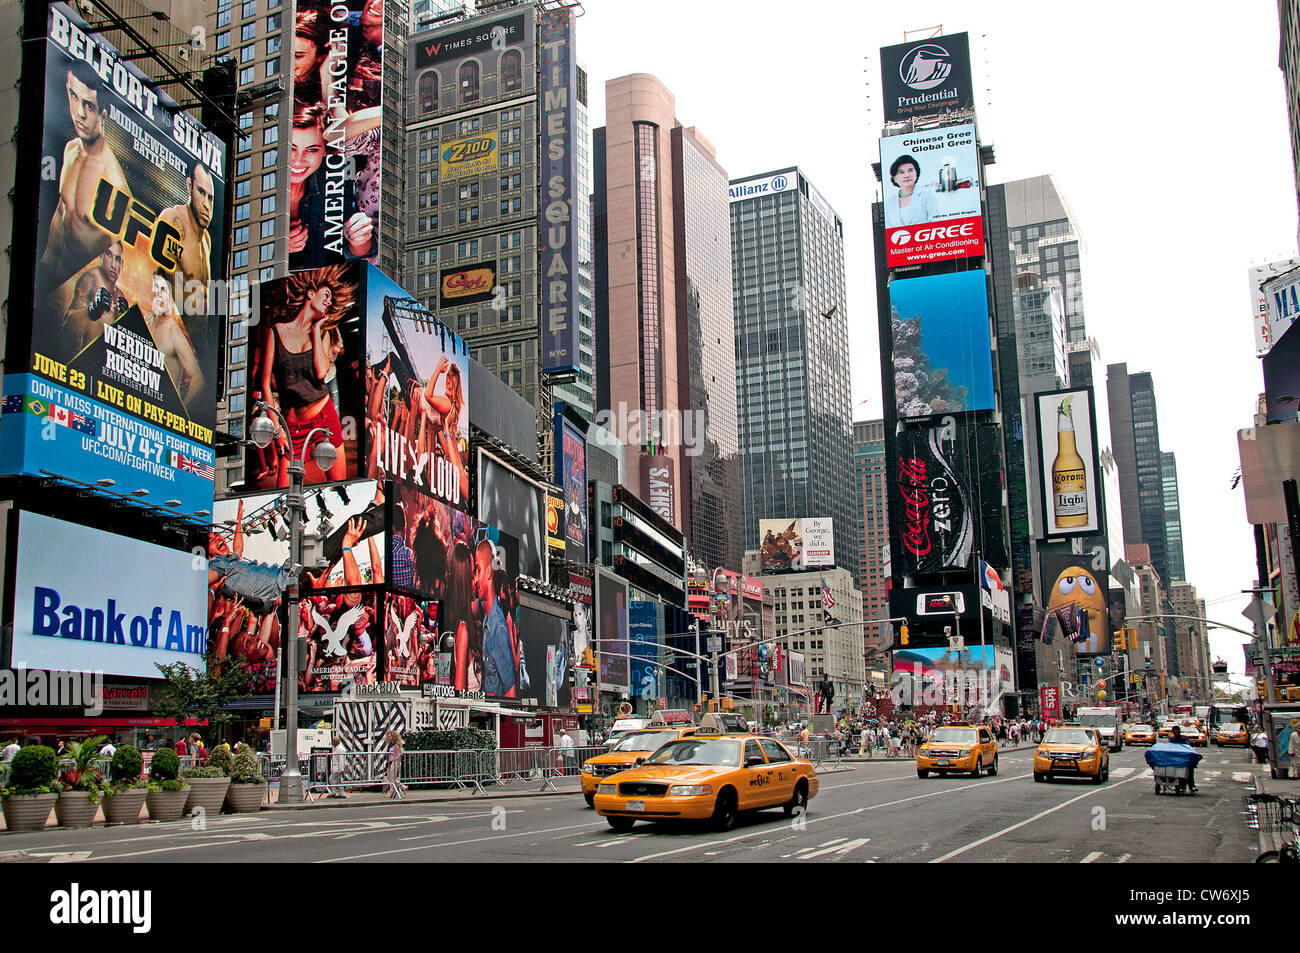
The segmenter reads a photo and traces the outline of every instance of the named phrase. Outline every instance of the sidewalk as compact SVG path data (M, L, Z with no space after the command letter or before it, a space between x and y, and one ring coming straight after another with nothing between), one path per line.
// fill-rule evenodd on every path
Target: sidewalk
M1276 779L1271 776L1270 767L1266 764L1251 764L1254 775L1254 785L1256 792L1292 797L1300 797L1300 780L1286 777ZM1279 849L1283 843L1281 832L1257 832L1259 840L1259 849L1261 853Z

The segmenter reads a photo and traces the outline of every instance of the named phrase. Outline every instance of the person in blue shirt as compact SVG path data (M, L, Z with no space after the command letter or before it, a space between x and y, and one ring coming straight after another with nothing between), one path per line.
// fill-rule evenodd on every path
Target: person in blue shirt
M484 694L490 697L515 697L518 671L518 655L511 629L507 621L496 583L493 545L487 540L481 540L476 548L474 578L475 593L484 606L483 628Z

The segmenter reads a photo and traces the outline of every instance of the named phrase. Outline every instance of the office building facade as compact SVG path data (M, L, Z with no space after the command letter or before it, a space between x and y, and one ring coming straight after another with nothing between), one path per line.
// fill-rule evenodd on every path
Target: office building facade
M826 200L796 167L731 181L730 203L737 405L739 412L745 549L758 548L760 519L833 518L837 562L856 578L860 577L851 410L842 223Z
M683 127L676 118L674 96L655 77L639 73L606 83L606 125L593 133L596 303L597 420L618 435L628 449L628 481L637 494L686 534L692 556L703 565L737 568L740 560L740 511L736 486L737 435L730 249L727 239L726 176L711 145L694 127Z
M1170 578L1175 582L1186 580L1186 572L1184 556L1176 458L1173 452L1160 452L1162 496Z
M1080 263L1083 242L1069 207L1050 175L1007 182L1003 187L1005 197L1009 237L1014 246L1013 256L1016 273L1029 272L1038 276L1045 285L1056 288L1060 292L1064 313L1066 340L1072 342L1085 340L1086 334Z
M853 424L855 457L855 484L858 518L857 532L859 555L858 585L862 595L863 616L868 623L888 617L889 551L887 481L883 420L858 421ZM879 650L887 648L891 641L889 629L881 624L869 625L865 626L865 648Z

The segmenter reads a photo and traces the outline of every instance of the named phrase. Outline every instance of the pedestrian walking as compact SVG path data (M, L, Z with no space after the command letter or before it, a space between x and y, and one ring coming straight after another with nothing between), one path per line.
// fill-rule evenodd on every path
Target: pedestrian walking
M332 746L329 770L329 798L346 798L347 795L343 787L343 778L345 758L344 753L344 746L340 736L336 732L332 736Z
M395 730L389 730L385 736L385 743L388 747L388 770L387 768L385 798L404 799L407 788L399 783L400 765L403 746L401 735Z
M1289 775L1291 779L1300 779L1300 719L1293 718L1290 722L1290 736L1288 742L1287 750L1290 761L1290 768Z
M567 729L560 729L558 746L560 756L559 765L562 769L562 773L567 776L574 773L575 750L573 740L567 733Z

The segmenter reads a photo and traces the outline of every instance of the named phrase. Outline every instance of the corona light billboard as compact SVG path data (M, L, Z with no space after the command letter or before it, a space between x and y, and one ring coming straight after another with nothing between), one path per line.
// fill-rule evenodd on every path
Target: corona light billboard
M1095 412L1092 389L1088 387L1036 394L1038 417L1044 536L1050 538L1096 535L1101 527L1098 485L1100 480L1096 448Z

